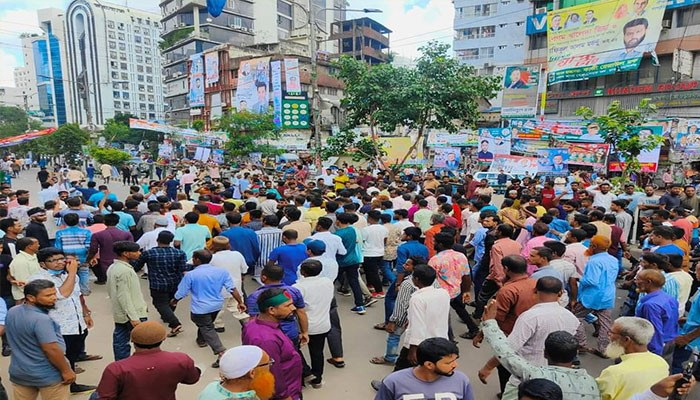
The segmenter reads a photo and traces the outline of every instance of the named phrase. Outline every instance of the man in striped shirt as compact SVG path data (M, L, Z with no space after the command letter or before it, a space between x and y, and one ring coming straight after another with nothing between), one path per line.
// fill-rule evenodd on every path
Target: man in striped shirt
M267 263L268 262L270 253L276 248L282 246L282 230L278 228L279 220L276 215L269 215L264 217L262 221L263 226L260 230L255 232L258 238L260 252L260 256L257 261L255 268L254 279L262 285L260 281L260 273Z
M83 295L87 295L90 293L89 282L89 268L82 266L86 261L88 252L93 234L89 230L79 227L80 217L77 213L68 213L63 216L63 221L67 227L56 232L55 247L62 251L66 255L74 255L78 260L81 266L78 270L78 275L80 288Z

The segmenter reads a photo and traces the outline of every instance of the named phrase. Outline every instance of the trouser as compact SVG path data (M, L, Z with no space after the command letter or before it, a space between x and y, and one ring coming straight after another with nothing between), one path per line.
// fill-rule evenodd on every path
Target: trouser
M497 367L497 369L499 380L499 384L501 393L503 393L505 389L505 387L508 382L510 378L511 374L506 368L499 364Z
M682 373L685 363L688 361L692 354L692 350L691 350L685 346L675 346L673 357L671 365L671 374L675 374Z
M86 266L80 266L77 272L78 277L79 281L79 285L82 296L87 296L91 294L90 281L89 283L90 269L86 264L82 264Z
M476 318L481 318L481 317L488 302L498 291L500 287L496 281L486 279L484 282L476 298L475 302L476 306L474 314Z
M597 350L604 354L607 347L610 342L609 337L609 333L612 326L612 316L611 309L599 310L594 310L587 308L580 303L576 303L572 311L579 320L580 324L576 332L576 338L580 346L585 347L587 343L585 330L584 317L590 313L592 313L597 317L600 327L597 339Z
M394 265L396 260L383 260L382 268L383 276L383 281L384 283L388 282L390 286L392 284L393 284L396 279L396 275L394 272Z
M666 343L665 344L662 350L662 354L661 355L667 363L671 366L673 361L675 348L675 344L673 340L672 340Z
M213 312L204 314L199 314L191 313L191 320L198 327L197 336L197 343L205 343L210 346L215 355L223 353L226 349L221 342L218 334L215 330L214 321L220 310L218 310Z
M224 309L232 314L237 320L242 321L250 317L246 312L241 313L238 309L238 303L233 297L229 297L224 299ZM222 317L222 313L219 313L216 318L214 322L215 328L224 328L225 326Z
M405 330L403 327L396 327L393 333L388 333L386 341L386 348L384 356L384 359L389 362L396 363L399 356L399 347L401 336Z
M385 323L388 323L394 309L397 297L397 292L395 288L396 283L394 279L386 292L386 295L384 300L385 316Z
M95 280L98 282L106 282L107 279L106 270L109 266L103 267L102 266L100 262L99 262L94 266L92 268L93 272L95 275L97 279Z
M174 192L167 192L167 196L168 196L170 200L175 201L177 200L177 193L176 191Z
M113 349L115 361L127 358L131 355L130 334L133 328L131 322L121 323L115 323L115 326L113 334ZM147 320L147 318L139 318L142 323Z
M475 332L479 330L478 325L474 321L467 310L466 310L460 294L454 298L450 301L450 305L455 311L461 320L466 324L469 331L471 332Z
M63 335L64 340L66 349L65 350L65 355L69 362L71 369L75 370L75 365L79 358L81 353L84 348L85 340L87 336L87 330L85 330L79 334L71 335Z
M40 395L43 400L68 400L71 394L70 391L70 385L65 385L59 382L52 385L43 387L35 387L25 386L14 383L12 383L13 391L13 400L36 400Z
M401 370L411 368L415 366L408 360L409 348L405 347L402 347L398 357L396 360L394 368L394 372Z
M150 294L152 299L152 303L165 323L167 323L170 328L173 329L181 325L180 321L174 312L175 308L170 305L170 300L173 299L176 289L169 290L165 291L150 289Z
M305 375L311 374L320 379L322 377L324 370L324 348L328 333L328 332L321 334L309 335L308 348L311 366L307 364L305 359L303 359Z
M15 306L15 302L12 296L8 296L3 296L2 299L5 303L8 311L11 307ZM2 343L2 348L3 350L12 348L11 347L9 341L7 338L7 332L3 333L1 337Z
M367 283L367 285L373 287L376 293L383 293L383 288L380 276L379 275L379 270L382 266L383 260L383 256L375 257L370 257L364 256L363 266Z
M130 175L122 175L122 181L123 185L128 185L130 183L131 177Z
M331 303L330 314L331 329L328 334L327 338L328 340L328 345L332 358L343 358L342 330L338 313L337 309L338 309L336 300L334 298Z
M339 268L339 274L344 276L348 283L353 294L355 306L363 306L364 303L362 293L359 282L359 264L354 264Z
M188 183L184 185L184 191L187 197L187 199L190 199L190 195L192 184Z

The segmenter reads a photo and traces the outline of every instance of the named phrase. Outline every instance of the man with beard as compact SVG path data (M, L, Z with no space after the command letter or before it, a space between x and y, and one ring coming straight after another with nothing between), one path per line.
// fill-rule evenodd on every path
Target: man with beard
M75 383L76 375L65 356L65 343L58 324L49 317L48 311L54 308L57 300L55 284L51 281L40 279L27 283L24 287L24 304L13 307L8 311L5 325L8 338L13 351L9 369L9 374L13 389L13 398L18 399L36 399L38 395L45 399L66 400L70 397L70 384Z
M374 400L398 400L412 398L420 399L427 398L446 398L464 400L473 400L474 396L469 378L460 371L455 371L458 365L459 349L454 343L444 338L429 338L422 341L417 348L417 366L392 373L384 379Z
M148 393L147 397L153 399L174 399L178 384L192 385L199 381L201 373L200 369L194 365L194 360L184 353L164 351L159 347L166 338L166 329L160 322L148 321L140 324L131 331L131 340L134 344L135 351L133 355L125 359L110 363L104 370L96 392L89 398L93 400L122 399L136 399L144 397L144 393Z
M616 61L627 60L642 57L643 53L647 50L639 45L644 41L648 26L648 22L646 18L635 18L626 23L623 28L623 36L624 50L621 52L615 51L610 54L608 61Z
M612 359L621 358L621 362L604 369L596 380L600 391L602 400L618 400L627 399L635 394L650 388L653 383L665 378L668 374L669 366L663 358L646 350L654 334L654 327L650 322L642 318L634 317L620 317L614 321L609 333L609 342L604 355Z
M269 368L275 363L267 353L257 346L243 345L228 349L220 359L220 374L221 380L212 382L200 393L198 400L226 400L230 399L247 400L269 400L274 393L275 380Z
M301 399L302 365L301 356L295 348L293 343L279 328L280 322L290 317L296 309L290 295L284 290L280 288L270 288L260 294L257 300L257 304L260 314L251 320L243 327L242 340L243 345L254 345L260 347L275 361L274 365L270 365L270 370L275 378L275 384L274 399L297 400Z

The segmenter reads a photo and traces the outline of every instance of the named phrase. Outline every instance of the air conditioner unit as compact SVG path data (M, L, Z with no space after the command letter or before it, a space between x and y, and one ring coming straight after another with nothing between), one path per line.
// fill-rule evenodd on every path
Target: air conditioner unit
M535 14L542 14L547 12L547 8L545 7L535 8Z
M670 29L672 24L672 20L662 20L662 28L665 29Z

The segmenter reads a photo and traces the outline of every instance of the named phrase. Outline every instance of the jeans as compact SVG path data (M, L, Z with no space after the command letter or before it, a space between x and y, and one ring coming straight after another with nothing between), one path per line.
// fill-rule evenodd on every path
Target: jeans
M396 279L396 275L393 268L393 264L394 264L396 260L392 260L390 261L384 260L382 265L383 269L382 270L384 278L384 282L389 282L391 286L393 283L394 285L394 283Z
M115 326L113 334L113 349L115 361L118 361L127 358L131 355L130 334L133 328L131 322L121 323L115 323ZM139 318L142 323L147 320L147 318Z
M384 300L385 316L385 323L389 322L389 319L393 312L395 305L397 297L397 292L395 288L396 283L394 279L386 292L386 295Z
M684 365L690 357L693 352L685 346L676 346L673 354L673 358L671 366L671 374L682 373Z
M386 348L384 358L386 361L394 363L396 362L399 356L399 348L401 337L405 329L402 327L396 327L395 332L387 334L386 344Z
M359 264L354 264L339 268L339 274L344 274L346 280L352 291L354 299L355 306L363 306L364 304L362 293L359 283Z
M329 332L327 337L328 341L328 345L332 358L343 358L342 330L338 313L337 308L337 303L334 297L331 303L330 314L331 329Z
M107 278L106 271L109 266L107 266L103 268L100 262L99 262L91 268L97 279L97 282L106 282Z
M214 353L215 354L220 354L226 351L226 349L221 342L218 333L215 331L214 322L220 310L219 310L205 314L197 314L191 313L191 320L198 327L197 336L197 343L205 343L209 345Z
M383 260L382 256L376 257L369 257L365 256L364 259L363 266L367 283L368 286L372 286L376 293L383 293L383 288L380 276L379 275L379 270L382 266Z
M89 281L90 271L88 266L82 266L78 269L77 273L79 281L79 285L81 293L84 297L92 293L91 292Z
M150 293L152 298L152 303L158 312L164 322L166 322L171 329L181 325L180 321L174 313L174 308L170 304L170 300L173 299L176 289L165 291L150 289Z

